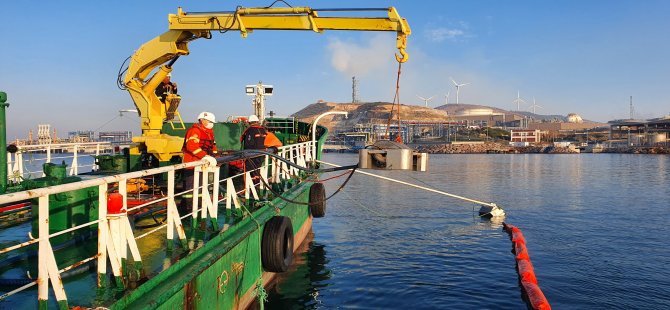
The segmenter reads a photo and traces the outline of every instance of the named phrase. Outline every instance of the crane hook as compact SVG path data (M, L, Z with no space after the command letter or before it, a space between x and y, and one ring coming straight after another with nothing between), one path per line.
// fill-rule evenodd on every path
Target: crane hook
M400 54L399 56L396 52L395 56L396 60L400 63L403 63L407 61L409 57L410 56L406 53L404 48L399 48L399 52Z

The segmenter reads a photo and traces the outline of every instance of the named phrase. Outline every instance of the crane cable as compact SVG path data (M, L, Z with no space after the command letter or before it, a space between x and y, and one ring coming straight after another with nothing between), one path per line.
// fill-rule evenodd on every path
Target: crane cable
M399 59L398 62L398 68L397 75L395 92L393 101L386 128L386 136L388 136L390 141L390 128L391 122L393 115L394 108L397 101L398 111L397 117L398 125L398 135L396 138L396 142L402 143L401 131L400 130L400 109L399 88L402 63Z

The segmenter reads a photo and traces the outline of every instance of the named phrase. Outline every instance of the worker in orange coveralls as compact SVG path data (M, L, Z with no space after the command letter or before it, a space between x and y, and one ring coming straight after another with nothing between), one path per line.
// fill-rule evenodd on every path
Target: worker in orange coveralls
M193 126L187 130L182 150L184 163L198 161L206 157L210 160L210 164L216 164L216 160L213 157L217 155L217 151L213 128L216 121L214 113L208 112L201 112L198 117L198 122L193 124ZM193 188L194 178L194 168L183 169L182 179L183 181L183 190L188 190ZM180 204L180 208L182 212L190 211L192 204L192 195L184 195Z
M242 134L240 138L243 149L249 149L266 150L266 147L270 152L277 153L279 147L283 146L281 142L273 133L268 131L265 127L260 124L259 119L256 115L251 115L248 119L250 126ZM252 171L252 177L256 177L259 176L258 168L262 165L263 157L261 156L257 156L247 160L245 163L245 167L247 171Z

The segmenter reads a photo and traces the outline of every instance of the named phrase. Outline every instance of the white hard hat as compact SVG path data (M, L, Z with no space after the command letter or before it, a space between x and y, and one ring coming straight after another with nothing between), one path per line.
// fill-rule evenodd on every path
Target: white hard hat
M198 115L198 119L205 119L213 123L215 123L215 116L213 113L209 112L203 112Z
M249 122L259 122L259 118L255 115L250 115L248 119Z

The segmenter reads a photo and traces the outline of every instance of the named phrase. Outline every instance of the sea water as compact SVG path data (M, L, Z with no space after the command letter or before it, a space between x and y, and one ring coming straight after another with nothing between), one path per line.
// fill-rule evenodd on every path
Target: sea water
M507 214L504 221L522 229L540 287L554 309L670 309L670 247L667 240L670 235L670 203L668 196L670 181L670 155L604 154L509 154L469 155L430 155L429 172L371 171L381 175L502 206ZM375 309L525 309L508 235L502 229L501 221L480 219L475 204L363 175L357 173L341 192L328 201L326 217L314 220L312 239L297 256L290 272L281 276L276 286L270 289L268 309L339 308ZM324 161L340 164L351 164L357 161L356 154L326 154ZM334 192L344 180L345 176L326 182L327 194Z

